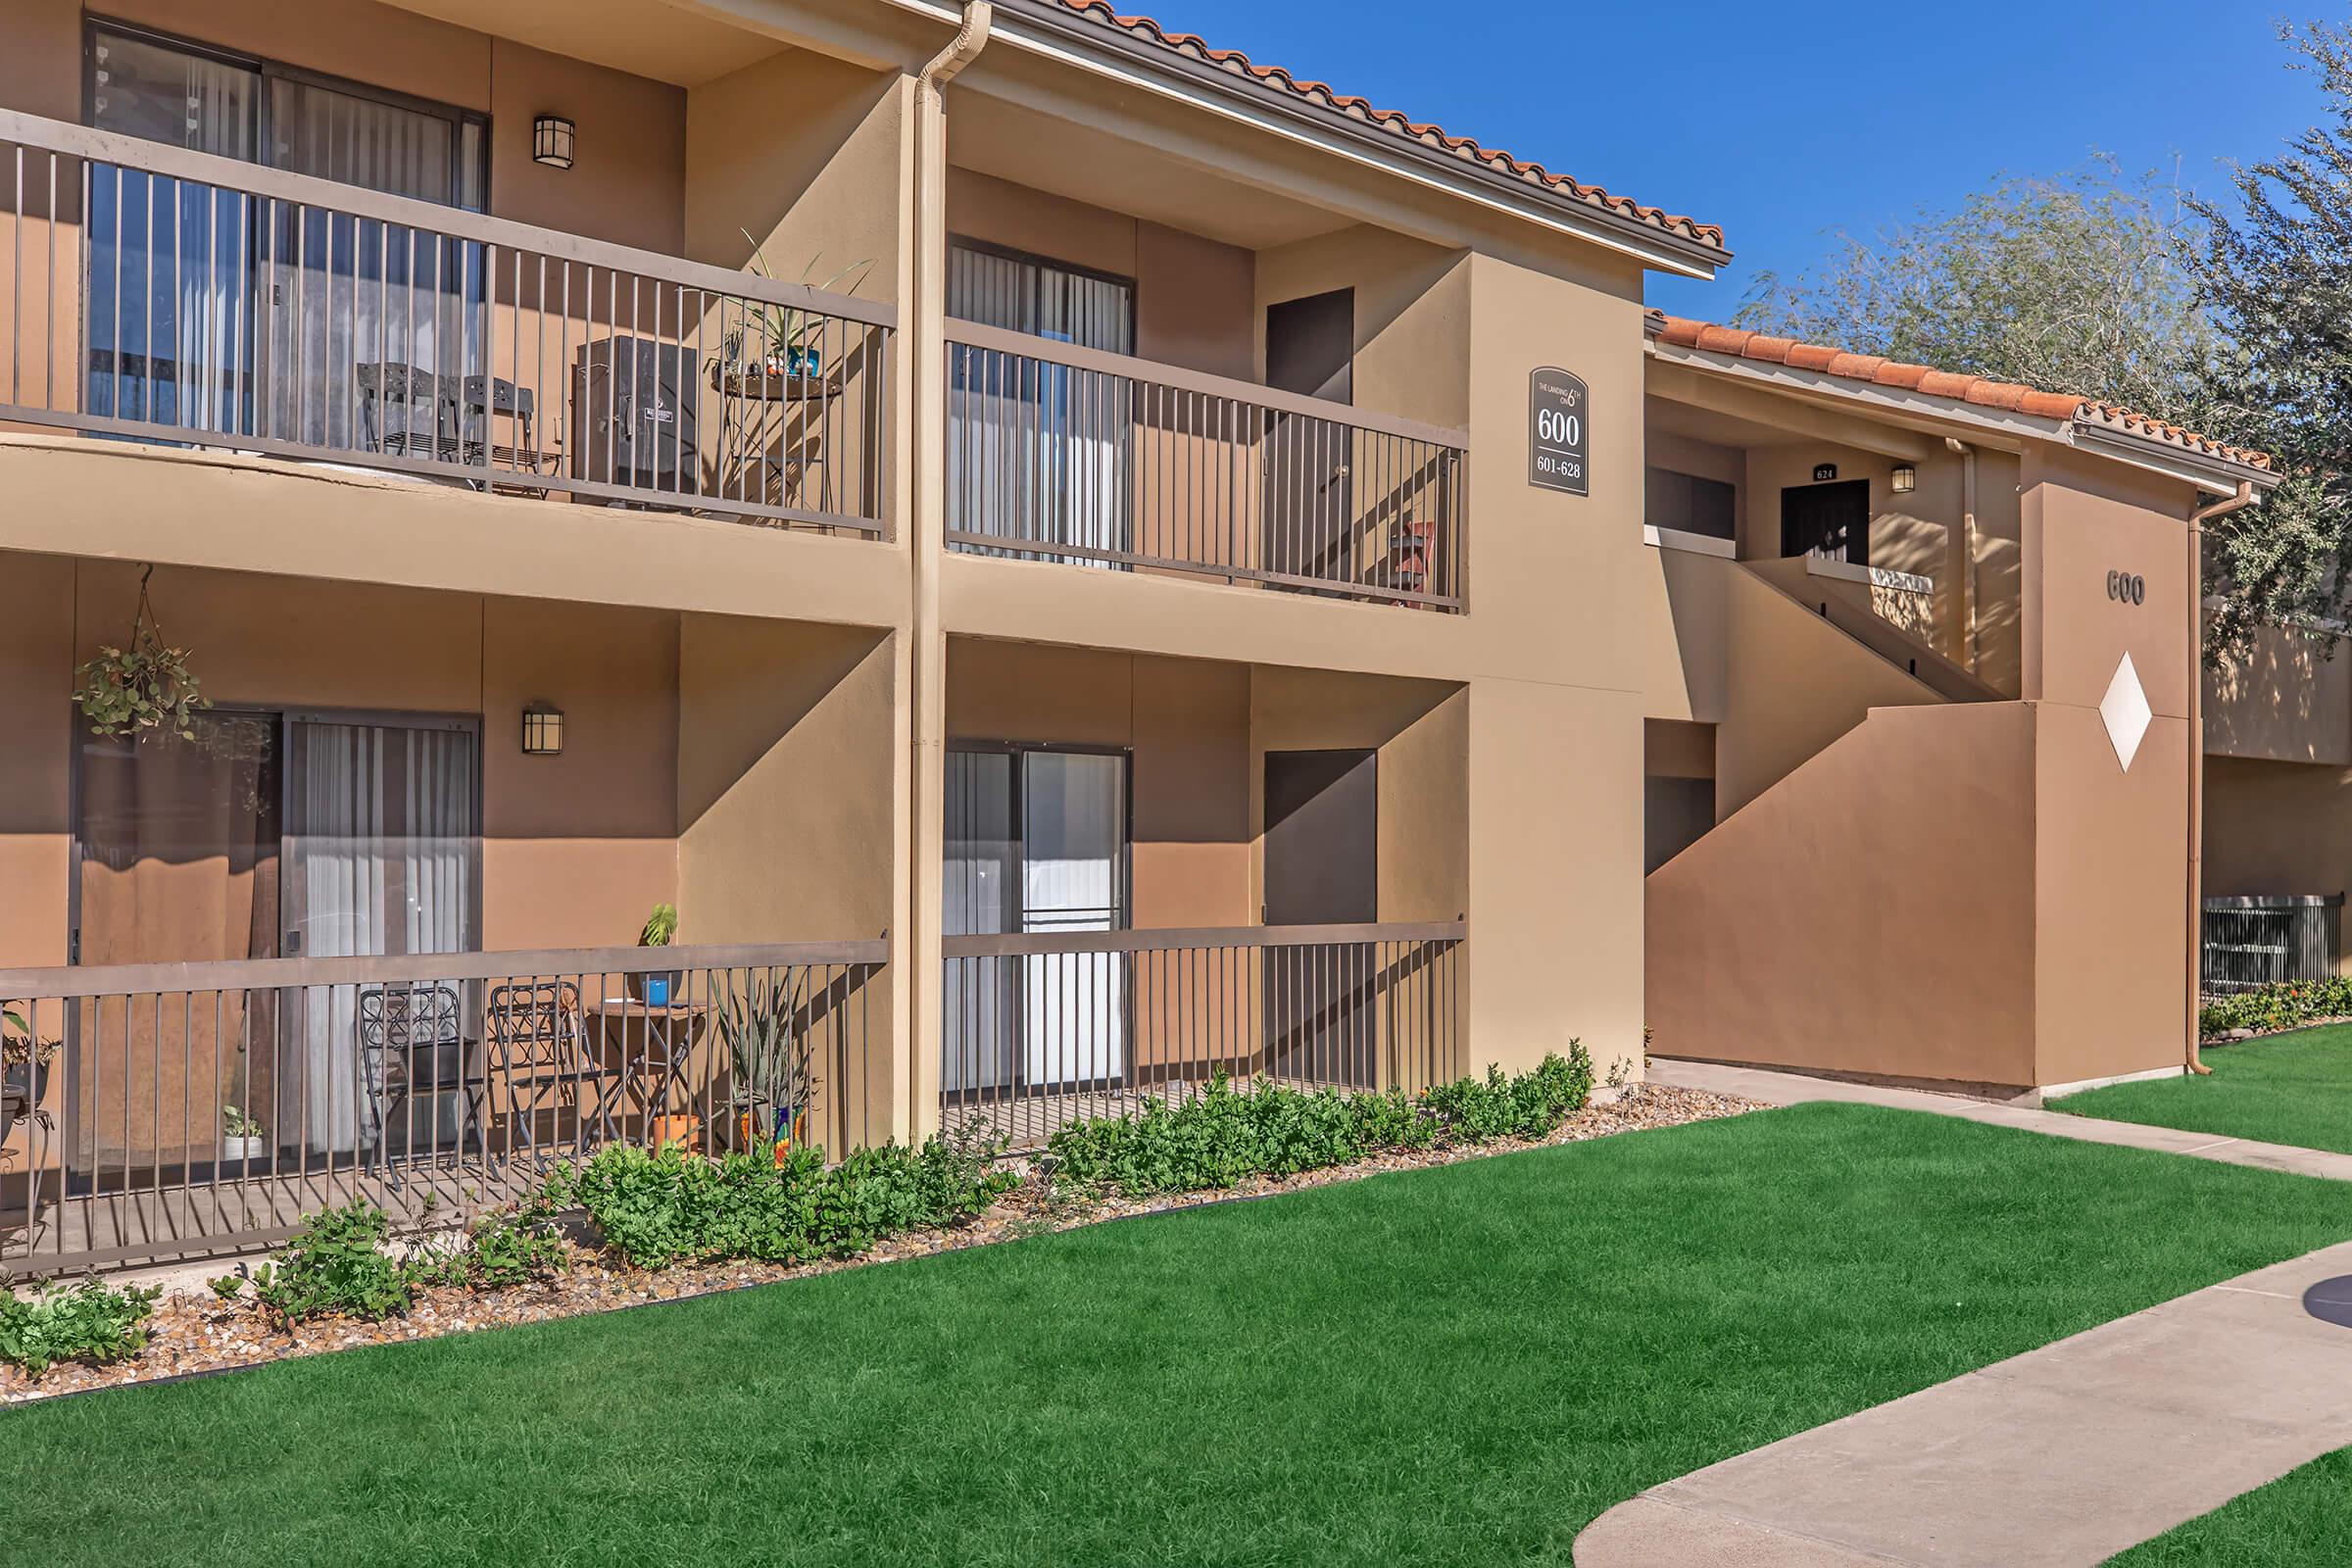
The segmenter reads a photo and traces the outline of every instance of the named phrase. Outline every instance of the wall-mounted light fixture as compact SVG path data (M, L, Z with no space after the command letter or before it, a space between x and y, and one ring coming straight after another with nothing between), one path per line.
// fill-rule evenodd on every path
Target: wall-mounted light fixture
M564 713L550 705L535 704L525 708L522 714L521 750L525 756L553 756L563 754Z
M1917 488L1917 471L1914 466L1905 464L1894 466L1891 475L1891 491L1897 494L1909 494Z
M569 169L573 166L575 125L571 120L552 115L542 115L535 118L533 124L533 158L536 163L559 169Z

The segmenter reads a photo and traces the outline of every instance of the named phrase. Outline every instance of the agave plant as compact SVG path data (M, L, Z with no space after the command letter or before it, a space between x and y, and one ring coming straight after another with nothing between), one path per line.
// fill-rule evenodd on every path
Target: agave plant
M755 1118L770 1127L777 1142L789 1137L795 1119L808 1109L816 1085L812 1064L812 1045L801 1024L806 983L805 975L787 980L785 971L770 969L750 971L741 985L726 988L716 1011L717 1026L730 1054L739 1102Z
M746 361L754 367L776 366L789 374L818 374L823 369L808 340L815 319L810 313L794 307L770 306L747 307ZM821 292L842 285L845 293L855 294L873 265L870 259L853 262L822 280L811 281L822 255L812 257L797 282ZM748 228L740 230L754 249L745 269L764 280L777 281L780 276L768 266L762 246Z

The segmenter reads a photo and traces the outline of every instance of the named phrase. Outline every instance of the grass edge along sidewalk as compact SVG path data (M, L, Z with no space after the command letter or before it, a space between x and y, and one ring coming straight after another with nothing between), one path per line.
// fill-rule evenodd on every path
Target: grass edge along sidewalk
M34 1404L0 1417L0 1485L39 1501L19 1536L54 1562L195 1559L234 1540L242 1556L391 1561L673 1559L734 1544L782 1560L1353 1562L1365 1560L1564 1561L1582 1524L1644 1487L2190 1291L2352 1235L2352 1187L1875 1107L1810 1104L1100 1226L686 1303L289 1362L241 1376Z
M2088 1090L2049 1102L2045 1108L2071 1114L2211 1134L2218 1139L2235 1139L2352 1154L2352 1023L2298 1030L2206 1049L2202 1057L2213 1070L2209 1076L2178 1076Z
M2255 1563L2270 1568L2341 1568L2352 1559L2352 1449L2340 1449L2307 1463L2277 1480L2109 1560L2109 1568L2236 1568Z

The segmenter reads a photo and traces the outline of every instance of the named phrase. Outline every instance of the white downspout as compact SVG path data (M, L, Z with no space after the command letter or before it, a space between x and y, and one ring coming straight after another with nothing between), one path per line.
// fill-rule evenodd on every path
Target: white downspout
M2250 507L2259 499L2251 481L2241 479L2233 496L2193 511L2188 519L2188 592L2190 617L2187 702L2188 719L2188 816L2187 839L2188 960L2185 1066L2191 1074L2206 1075L2212 1070L2200 1060L2199 1041L2202 943L2201 851L2203 818L2202 651L2203 592L2202 573L2202 542L2204 521Z
M910 490L906 514L909 555L909 844L915 860L909 938L903 950L913 1015L906 1031L915 1058L908 1063L910 1130L918 1140L937 1114L941 973L937 945L940 936L945 726L945 648L939 613L948 388L944 332L946 234L945 206L946 121L943 88L980 54L990 36L994 12L989 0L966 0L955 37L916 74L913 95L913 230L911 297L906 318L911 434Z
M1978 475L1977 453L1973 447L1955 438L1946 437L1946 448L1963 459L1962 570L1959 575L1960 612L1956 619L1963 638L1956 652L1972 674L1977 673L1980 662L1978 622L1978 500L1977 495Z

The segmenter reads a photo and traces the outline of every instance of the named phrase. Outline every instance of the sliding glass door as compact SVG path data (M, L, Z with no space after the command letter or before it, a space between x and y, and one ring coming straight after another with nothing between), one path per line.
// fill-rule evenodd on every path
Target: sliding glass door
M479 948L479 746L473 718L211 711L197 716L192 737L85 738L77 767L74 961L100 965L471 952ZM76 1176L203 1168L215 1161L228 1108L261 1127L272 1159L292 1165L373 1152L386 1132L373 1110L386 1086L360 1040L358 985L231 992L199 1007L83 1010L69 1107L68 1163ZM455 1148L455 1095L449 1103L403 1112L401 1133Z
M106 164L90 169L87 406L91 413L198 431L264 436L317 446L443 456L456 449L459 388L483 352L483 258L477 245ZM478 119L143 33L93 25L90 36L90 113L94 127L435 204L479 211L484 193L484 123Z
M287 725L284 947L290 956L330 957L461 953L477 949L478 826L476 735L469 720L437 725L295 717ZM381 1131L367 1099L382 1093L382 1061L364 1057L359 1025L360 985L307 987L300 1009L303 1045L294 1061L299 1097L287 1102L303 1116L309 1151L339 1153L369 1149Z
M1094 552L1065 558L1077 564L1107 567L1116 564L1104 557L1130 548L1129 462L1135 415L1132 385L1122 379L1037 360L1020 359L952 347L948 494L963 502L954 525L969 531ZM1117 355L1134 353L1134 287L1131 281L955 239L951 244L946 311L956 318Z
M1127 759L1121 754L1008 748L952 750L947 770L943 929L949 935L1057 935L1125 929L1128 854ZM1129 1030L1128 964L1122 954L1077 952L1019 955L948 963L942 1026L951 1041L943 1061L943 1092L951 1094L1114 1084L1126 1076Z

